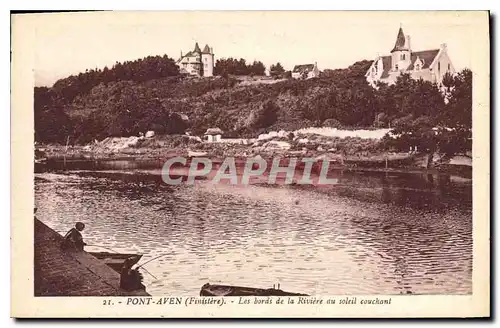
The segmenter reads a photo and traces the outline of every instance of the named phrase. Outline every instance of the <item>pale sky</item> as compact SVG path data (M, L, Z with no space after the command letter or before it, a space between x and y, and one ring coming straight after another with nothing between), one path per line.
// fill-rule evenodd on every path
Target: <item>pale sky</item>
M248 61L260 60L268 67L279 60L286 69L292 69L294 65L317 62L320 70L328 68L344 68L357 61L365 59L373 59L377 54L388 55L394 44L401 23L405 34L411 35L411 44L414 51L439 48L441 43L446 43L451 60L457 70L467 67L472 68L474 51L481 51L473 44L478 33L488 33L486 24L481 30L479 23L484 23L484 15L465 12L335 12L331 11L287 12L193 12L122 12L41 14L33 15L36 39L35 50L35 85L52 85L57 79L93 68L111 67L116 61L134 60L150 55L167 55L177 60L181 50L185 53L193 48L196 40L202 49L206 43L213 47L216 59L226 57L244 58Z

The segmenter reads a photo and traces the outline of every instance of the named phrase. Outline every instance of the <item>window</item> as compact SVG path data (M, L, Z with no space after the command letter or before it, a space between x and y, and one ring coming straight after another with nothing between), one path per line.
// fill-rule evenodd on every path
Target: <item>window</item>
M438 73L440 70L440 62L438 62Z
M204 61L207 62L207 58L204 58Z
M417 63L416 65L415 63L415 69L416 71L420 71L420 67L421 69L420 64L421 63Z
M448 63L448 71L452 70L451 69L450 63Z
M401 56L401 60L405 60L405 54L402 54Z
M395 65L395 70L398 70L398 64Z

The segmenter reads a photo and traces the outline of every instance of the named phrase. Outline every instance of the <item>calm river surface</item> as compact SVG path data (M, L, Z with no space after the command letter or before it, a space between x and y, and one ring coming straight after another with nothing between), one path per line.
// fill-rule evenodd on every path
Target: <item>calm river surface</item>
M119 252L144 253L141 263L162 254L168 254L144 266L157 280L143 271L147 290L152 295L196 296L206 282L266 288L280 283L282 290L315 295L364 294L466 294L472 292L472 188L470 180L456 177L433 175L338 171L339 184L323 189L314 187L247 185L212 184L202 181L195 185L166 186L156 170L140 170L141 165L125 162L82 164L37 173L35 179L35 196L38 218L63 235L79 220L87 224L83 234L87 244L106 247ZM93 246L88 251L108 251L104 248Z

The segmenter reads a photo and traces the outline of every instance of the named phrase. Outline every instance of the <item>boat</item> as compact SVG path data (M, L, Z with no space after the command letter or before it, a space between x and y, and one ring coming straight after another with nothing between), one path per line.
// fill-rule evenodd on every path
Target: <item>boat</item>
M207 283L201 287L200 296L310 296L306 294L296 293L287 292L280 289L272 288L267 289L247 287L235 286L212 284Z
M141 259L143 255L137 254L124 254L120 253L100 252L88 252L93 256L102 261L111 268L120 274L127 259L130 259L126 265L130 268L137 263Z
M189 150L188 151L188 157L199 157L206 156L207 154L207 152L197 152Z

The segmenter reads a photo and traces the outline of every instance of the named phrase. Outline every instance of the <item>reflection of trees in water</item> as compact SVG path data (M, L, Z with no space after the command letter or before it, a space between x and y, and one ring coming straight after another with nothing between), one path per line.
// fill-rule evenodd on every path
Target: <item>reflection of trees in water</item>
M373 217L368 218L354 218L350 219L351 227L355 231L349 235L364 236L355 243L362 243L363 247L371 249L376 268L382 275L384 280L392 281L395 285L394 287L398 292L403 294L419 292L419 284L424 283L424 279L432 279L426 272L437 267L445 272L448 268L448 258L450 250L464 245L449 245L450 240L463 232L454 229L453 226L443 224L439 216L434 216L424 212L408 218L406 212L395 210L377 212L373 210ZM422 220L414 220L420 216Z
M50 172L52 171L61 172L73 170L92 170L97 172L100 170L123 170L146 169L161 169L165 161L158 159L138 160L132 159L125 159L121 160L119 159L107 160L71 159L67 159L64 157L57 159L48 159L46 164L43 168L42 172Z
M317 186L307 185L298 185L293 187L303 190L308 190L346 197L366 202L391 204L406 207L440 210L457 207L466 209L471 208L472 196L472 185L469 181L461 184L454 183L448 174L423 174L392 172L378 172L339 170L337 174L338 184Z
M391 203L401 206L408 206L419 208L441 209L453 206L465 206L470 205L471 197L471 186L457 186L452 184L449 175L423 174L398 174L383 172L372 174L357 174L350 172L348 175L341 174L340 184L336 189L340 195L349 197L364 201Z
M161 179L161 176L148 174L131 174L116 172L79 172L78 175L85 178L92 178L79 180L80 187L84 190L89 190L105 192L113 191L118 193L118 196L126 198L133 201L137 200L154 201L155 199L154 194L159 192L164 193L172 193L174 187L164 184ZM143 205L153 205L148 202Z
M376 203L393 204L398 206L386 208L373 207L370 218L351 218L352 228L360 232L351 234L363 236L359 242L363 243L364 247L371 247L373 251L381 257L382 266L391 264L394 270L386 276L397 284L396 290L404 294L414 292L415 282L422 279L425 273L416 271L424 271L435 266L428 261L438 258L443 261L442 265L446 266L448 253L453 252L451 244L447 244L453 236L464 235L460 240L461 244L468 238L457 224L451 224L444 221L442 217L445 212L454 208L458 209L463 198L467 199L468 194L452 191L455 187L452 183L449 175L395 175L388 173L372 175L359 175L354 179L349 179L342 175L344 185L353 181L353 185L343 186L348 192L343 194L363 201L372 200ZM362 186L377 186L379 188L367 191ZM472 223L468 221L464 221L465 225Z

